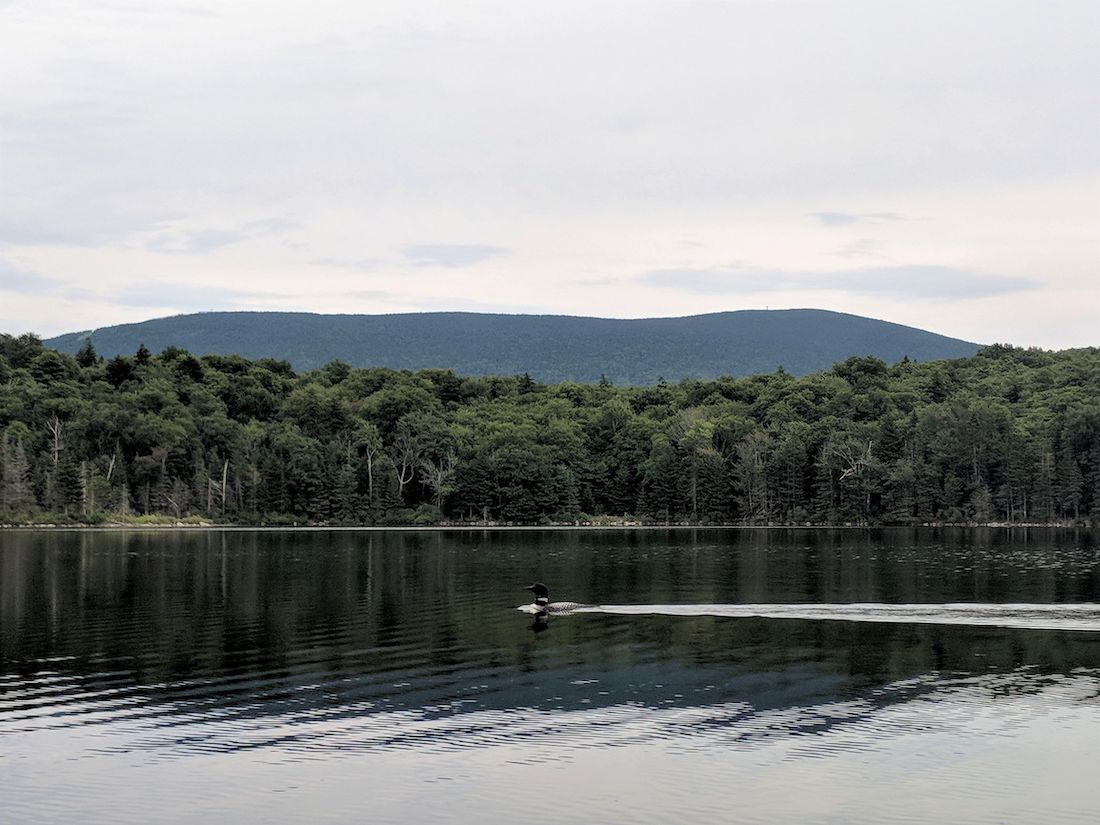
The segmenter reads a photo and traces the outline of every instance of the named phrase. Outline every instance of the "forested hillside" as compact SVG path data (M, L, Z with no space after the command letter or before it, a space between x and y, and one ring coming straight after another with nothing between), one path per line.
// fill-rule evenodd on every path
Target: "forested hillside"
M318 368L336 358L358 367L382 366L397 369L447 368L470 377L529 373L535 380L597 382L603 375L618 384L650 385L660 381L772 372L780 367L797 376L825 369L853 355L875 356L891 364L905 357L919 361L968 356L978 351L975 344L884 321L820 309L727 312L676 318L623 319L472 313L423 313L380 315L321 315L309 313L215 312L176 316L60 336L45 343L73 355L88 341L103 355L132 354L143 343L156 352L173 345L193 352L286 360L299 370Z
M649 522L823 523L1032 522L1096 519L1100 513L1100 349L1047 352L992 346L965 360L887 365L875 358L852 358L826 371L798 379L782 371L749 377L637 387L568 383L543 386L526 377L461 377L443 369L414 372L352 368L338 361L301 375L283 361L193 355L175 348L104 360L87 346L75 358L44 348L36 338L0 336L0 512L9 523L63 517L93 523L109 514L191 516L246 523L402 524L453 521L569 522L591 516L627 517Z

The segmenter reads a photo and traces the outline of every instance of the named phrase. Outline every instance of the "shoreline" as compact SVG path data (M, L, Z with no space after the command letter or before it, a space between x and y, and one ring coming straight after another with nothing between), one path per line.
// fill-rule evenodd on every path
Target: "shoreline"
M196 524L106 524L94 525L64 524L0 524L0 532L34 531L55 532L172 532L176 531L243 532L510 532L651 531L716 530L758 531L823 530L851 531L933 529L1055 529L1100 530L1100 526L1059 522L1051 523L992 523L927 523L904 525L893 524L881 525L782 524L762 525L727 524L568 524L546 525L480 524L361 526L337 525L251 525L206 523Z

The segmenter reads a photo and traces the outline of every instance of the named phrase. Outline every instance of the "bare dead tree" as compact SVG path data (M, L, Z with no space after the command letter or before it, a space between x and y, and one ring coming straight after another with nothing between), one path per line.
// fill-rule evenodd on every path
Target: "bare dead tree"
M223 469L221 485L221 512L224 517L226 506L227 484L227 478L229 463L228 457L223 464Z
M432 490L435 505L441 509L446 495L451 491L450 487L456 471L457 459L454 451L448 451L443 457L437 460L424 459L420 460L420 477L423 483Z
M752 522L767 518L771 508L771 492L769 488L767 472L768 455L774 445L771 437L764 431L754 430L737 444L735 449L737 460L734 472L740 494L740 500L745 517Z
M390 448L389 455L394 466L399 486L398 494L399 499L403 500L403 492L406 485L416 477L416 473L422 452L422 448L417 438L412 434L402 429L398 429Z
M63 423L55 413L47 422L47 429L51 438L51 444L52 462L55 469L59 461L60 452L63 448Z
M81 504L81 511L83 515L88 515L94 507L94 495L89 480L88 461L82 460L80 466L80 482Z
M374 463L381 446L380 441L375 437L369 437L362 440L363 455L366 462L368 486L368 502L369 506L373 511L374 503Z
M60 452L64 449L63 434L63 423L55 412L46 423L46 429L49 434L52 465L46 474L46 497L51 507L55 507L59 504L56 499L58 484Z
M340 432L337 437L338 443L343 447L345 464L350 466L356 453L357 443L356 433L352 430L348 429Z
M852 475L861 476L872 462L872 452L873 442L868 441L865 449L861 449L857 452L849 442L842 448L834 446L832 453L843 463L840 478L841 482Z
M699 470L702 461L714 453L712 441L713 435L713 426L709 421L710 413L702 408L694 407L682 411L669 427L668 432L669 439L685 452L688 459L690 471L689 488L693 519L698 516L698 492Z
M852 476L861 479L863 483L863 494L864 518L869 514L871 497L870 470L874 463L873 452L873 441L868 441L864 449L861 444L858 448L849 442L841 446L834 445L830 455L839 460L841 472L838 481L842 482Z
M212 506L212 498L213 494L219 494L221 501L221 515L225 514L228 489L228 476L229 458L224 460L222 476L220 483L208 477L207 502L207 510L209 511Z

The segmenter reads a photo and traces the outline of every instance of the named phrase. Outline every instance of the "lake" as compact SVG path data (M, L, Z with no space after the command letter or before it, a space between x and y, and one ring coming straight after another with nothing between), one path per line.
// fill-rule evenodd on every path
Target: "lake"
M1100 792L1100 533L1086 530L697 530L550 531L0 531L0 820L20 823L279 822L482 823L549 822L928 823L1095 823ZM552 599L596 603L601 608L540 621L517 610L532 580L548 584Z

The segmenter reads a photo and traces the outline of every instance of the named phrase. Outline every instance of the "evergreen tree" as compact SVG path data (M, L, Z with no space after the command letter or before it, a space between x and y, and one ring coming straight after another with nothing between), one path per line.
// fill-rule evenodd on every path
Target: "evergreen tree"
M17 425L11 425L4 434L0 447L0 502L0 511L10 514L18 514L30 511L34 506L30 480L30 466L24 446L24 431Z
M78 351L75 357L76 362L83 368L89 368L96 365L99 361L99 358L90 338L89 337Z

